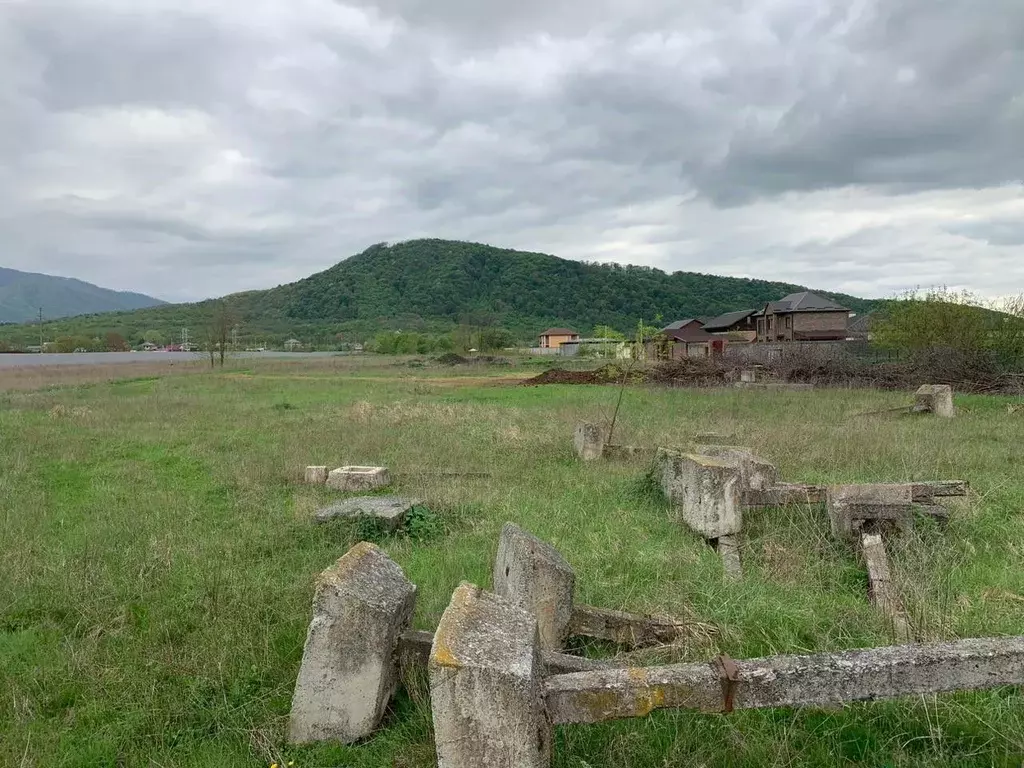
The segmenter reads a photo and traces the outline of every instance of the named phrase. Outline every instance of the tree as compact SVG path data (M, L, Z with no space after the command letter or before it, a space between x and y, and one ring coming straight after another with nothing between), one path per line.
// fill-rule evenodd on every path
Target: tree
M105 347L107 351L126 351L129 347L123 336L115 332L108 332L105 337Z
M596 325L593 329L592 334L594 338L611 339L621 341L626 339L625 334L622 333L606 325Z
M507 330L500 328L487 328L479 332L478 339L478 343L480 351L496 351L512 345L514 341L512 334Z
M216 355L219 355L219 363L222 368L224 367L228 343L233 328L236 324L235 313L225 300L219 300L214 306L207 328L207 345L210 356L211 368L215 365Z
M144 341L161 347L165 342L165 337L160 331L154 330L149 330L144 332L143 337Z

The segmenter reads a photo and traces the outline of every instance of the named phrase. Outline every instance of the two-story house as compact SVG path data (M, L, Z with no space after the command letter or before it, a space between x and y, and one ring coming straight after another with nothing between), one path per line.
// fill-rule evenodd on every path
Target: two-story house
M785 297L778 301L768 303L756 316L757 342L828 341L841 341L847 339L850 310L829 299L810 292L800 292Z
M550 328L539 334L539 346L544 349L557 349L561 347L563 343L574 341L578 341L580 337L579 333L573 330L565 328Z

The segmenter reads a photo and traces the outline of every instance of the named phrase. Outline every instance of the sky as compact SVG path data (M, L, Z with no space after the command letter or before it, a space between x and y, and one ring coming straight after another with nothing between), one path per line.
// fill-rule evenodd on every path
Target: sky
M189 300L280 284L313 274L377 242L429 237L464 239L578 259L779 280L874 298L940 284L993 297L1024 292L1024 4L1018 0L329 0L0 0L0 266L64 275L173 300Z

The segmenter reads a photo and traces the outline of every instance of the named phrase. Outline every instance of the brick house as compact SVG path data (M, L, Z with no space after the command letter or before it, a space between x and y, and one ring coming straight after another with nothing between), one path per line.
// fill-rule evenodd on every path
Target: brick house
M563 343L571 341L579 341L580 335L575 331L568 328L548 328L539 335L539 347L546 349L557 349L561 347Z
M828 341L841 341L847 339L850 310L829 299L810 292L800 292L785 297L778 301L768 303L762 311L755 314L757 342Z
M697 319L690 318L669 324L653 339L645 343L645 348L648 359L672 360L688 357L706 357L723 352L726 344L726 339L711 334L705 331L703 322Z
M707 320L703 327L705 331L713 335L725 336L733 343L753 343L757 338L757 319L758 311L754 309L729 312Z

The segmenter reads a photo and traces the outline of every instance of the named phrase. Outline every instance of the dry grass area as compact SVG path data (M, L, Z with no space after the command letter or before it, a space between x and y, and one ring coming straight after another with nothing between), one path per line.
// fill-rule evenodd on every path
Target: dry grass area
M881 645L890 642L888 626L866 601L866 577L856 555L831 539L820 507L760 511L749 515L743 582L725 583L717 555L696 537L669 522L664 503L640 462L579 464L570 455L574 423L610 418L618 390L601 386L491 386L517 370L413 368L404 361L341 358L304 364L240 361L229 371L132 372L119 380L67 378L0 395L0 689L0 753L19 766L246 766L294 761L296 768L335 766L426 768L434 764L428 706L421 695L400 695L387 727L362 746L290 749L282 738L309 617L313 578L366 532L351 524L313 525L309 516L333 495L299 483L306 464L382 463L393 469L396 491L424 499L434 515L419 528L380 541L419 587L416 626L432 628L460 580L487 585L500 525L510 519L557 545L577 570L580 600L599 606L693 617L715 630L699 641L649 653L644 661L705 660L720 652L739 657ZM636 445L686 444L697 431L729 432L779 465L787 481L812 483L964 478L973 482L975 497L957 505L948 527L923 526L893 548L892 560L920 639L1024 633L1024 490L1019 416L1008 416L1006 398L962 397L957 420L855 415L908 402L909 394L860 391L776 392L636 388L627 390L615 439ZM744 712L726 718L669 711L641 721L558 730L558 768L671 766L1020 765L1024 752L1024 706L1016 689L823 710Z

